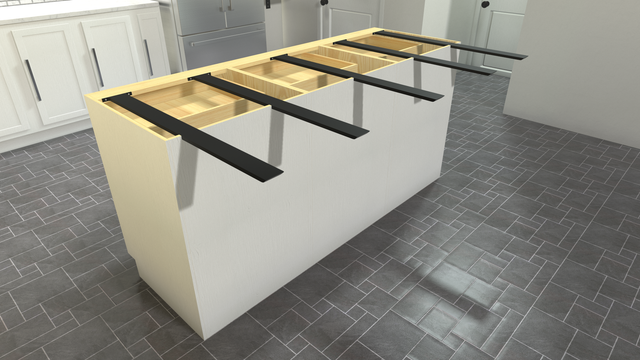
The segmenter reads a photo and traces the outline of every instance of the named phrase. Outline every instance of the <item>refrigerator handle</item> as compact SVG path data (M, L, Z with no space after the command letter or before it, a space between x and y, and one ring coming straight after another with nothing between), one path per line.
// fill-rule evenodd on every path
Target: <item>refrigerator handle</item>
M229 11L233 11L234 9L232 7L232 0L229 0L229 5L228 9Z
M219 8L221 12L225 12L224 9L224 0L220 0L220 8Z

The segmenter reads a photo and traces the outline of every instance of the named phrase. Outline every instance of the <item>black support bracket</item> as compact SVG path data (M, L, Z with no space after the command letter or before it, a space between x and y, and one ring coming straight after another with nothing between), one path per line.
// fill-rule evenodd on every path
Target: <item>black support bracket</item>
M373 86L400 93L433 102L443 97L444 95L435 93L412 87L364 75L357 73L336 68L286 55L272 57L272 60L276 60L288 63L321 72L344 78L352 78L356 81Z
M304 108L239 85L207 74L202 74L188 79L195 80L210 86L257 103L265 106L269 105L275 110L294 117L339 134L350 138L355 139L369 132L368 130L356 126L336 119Z
M283 173L283 171L220 140L157 109L131 96L131 92L106 98L102 102L110 101L137 115L164 130L174 135L180 135L184 141L196 147L231 166L262 182L269 180Z
M344 40L342 41L334 42L334 44L346 46L371 51L403 58L412 58L416 61L455 69L479 74L484 75L490 75L496 72L495 70L491 70L480 67L472 66L455 62L438 59L390 49Z
M528 57L527 55L501 51L466 45L453 43L432 39L408 35L381 30L372 34L384 36L425 43L442 46L451 46L452 48L474 52L475 52L517 60L522 60Z

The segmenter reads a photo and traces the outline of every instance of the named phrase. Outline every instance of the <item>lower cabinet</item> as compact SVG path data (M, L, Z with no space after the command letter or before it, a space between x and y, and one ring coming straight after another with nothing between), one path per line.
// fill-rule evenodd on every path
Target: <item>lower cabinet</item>
M144 8L83 16L12 24L0 26L0 64L0 105L3 111L3 116L0 122L0 153L91 127L83 95L90 93L170 74L159 8Z
M117 17L95 20L89 20L81 22L86 42L86 46L90 56L98 87L101 90L136 82L143 79L138 55L139 51L136 47L130 19L128 16Z
M11 31L19 54L22 67L29 83L42 123L48 125L79 117L88 114L82 96L92 90L88 81L79 70L80 66L80 60L77 54L77 45L74 41L70 24L64 23L54 25L34 27Z
M145 64L148 66L147 71L148 78L155 78L170 74L170 70L167 55L166 44L163 35L162 21L160 17L152 13L138 14L138 22L141 35Z
M0 138L9 135L25 131L30 129L30 127L24 116L18 103L14 102L15 88L12 83L6 80L5 69L8 68L4 60L2 53L0 51L0 109L2 109L2 121L0 121Z

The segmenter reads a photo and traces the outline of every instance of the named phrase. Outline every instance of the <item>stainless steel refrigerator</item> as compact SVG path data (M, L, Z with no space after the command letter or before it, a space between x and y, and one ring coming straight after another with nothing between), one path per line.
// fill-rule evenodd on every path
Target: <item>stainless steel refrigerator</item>
M266 51L266 40L264 6L263 0L159 0L171 69L172 73L196 68L261 53Z

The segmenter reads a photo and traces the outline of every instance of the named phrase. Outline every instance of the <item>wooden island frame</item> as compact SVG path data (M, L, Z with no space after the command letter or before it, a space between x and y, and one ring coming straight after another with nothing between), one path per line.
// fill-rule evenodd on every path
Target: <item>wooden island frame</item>
M457 62L458 51L450 46L433 45L372 34L383 29L373 28L86 95L85 98L128 251L135 258L140 276L205 340L438 178L440 175L456 70L365 50L332 44L342 39ZM135 114L108 100L112 96L126 94L233 146L283 172L263 183ZM206 73L370 131L354 140L243 98L189 79ZM444 95L441 99L432 102L271 59L282 54ZM455 45L460 42L438 39Z

